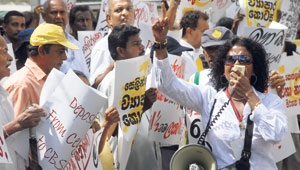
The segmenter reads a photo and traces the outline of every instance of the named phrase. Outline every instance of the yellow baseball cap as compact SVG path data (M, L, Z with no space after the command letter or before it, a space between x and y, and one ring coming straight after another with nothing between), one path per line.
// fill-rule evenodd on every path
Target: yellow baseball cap
M59 44L64 46L73 50L78 50L79 48L75 45L66 39L66 37L63 28L59 26L52 24L46 23L42 23L34 30L30 38L30 43L32 46L36 46L48 44Z

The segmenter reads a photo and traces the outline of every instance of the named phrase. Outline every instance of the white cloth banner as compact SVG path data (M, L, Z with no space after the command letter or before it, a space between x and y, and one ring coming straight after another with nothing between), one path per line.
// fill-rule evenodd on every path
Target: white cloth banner
M113 97L113 101L112 105L116 107L119 113L120 117L120 126L119 137L118 152L120 164L120 170L125 169L130 152L131 145L133 141L137 131L138 126L141 120L143 112L143 108L145 96L146 82L148 65L150 60L149 55L143 56L125 60L119 60L115 62L115 77Z
M151 114L151 119L149 127L149 136L152 140L166 144L177 145L180 143L182 132L181 130L184 123L183 120L183 111L180 107L180 105L169 99L162 94L158 91L157 97L157 101L155 102L150 110ZM173 70L179 78L183 78L184 74L184 67L183 58L173 55L169 55L169 60L171 64Z
M101 138L100 130L94 134L93 135L92 129L90 129L83 139L77 150L74 154L72 158L69 163L65 169L66 170L103 170L100 159L99 160L98 151L99 142L100 141L96 140Z
M13 163L9 154L9 152L7 148L6 142L4 136L2 126L0 126L0 163Z
M37 127L36 134L38 150L39 163L44 170L59 169L63 169L67 164L77 149L94 120L99 110L102 110L108 99L94 89L84 84L80 78L71 70L61 79L62 75L58 75L58 82L54 83L47 79L45 83L45 87L42 91L48 91L43 93L40 103L46 113L46 115ZM57 71L52 71L49 76L54 80L56 76L51 74L57 73ZM56 89L54 87L56 83ZM52 85L47 85L49 83Z
M82 49L84 56L85 59L89 69L90 69L90 64L91 60L90 56L92 52L92 50L96 43L97 42L104 37L105 33L104 31L78 31L78 40L82 45Z

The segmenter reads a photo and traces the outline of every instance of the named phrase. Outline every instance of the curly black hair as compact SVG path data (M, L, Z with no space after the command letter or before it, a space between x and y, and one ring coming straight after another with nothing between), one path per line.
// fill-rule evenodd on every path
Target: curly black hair
M253 59L253 71L256 76L257 76L257 80L256 81L251 78L250 82L253 87L257 90L262 93L266 90L268 82L268 77L269 63L267 59L267 54L264 48L260 43L256 42L253 39L236 37L224 43L224 46L221 46L215 58L211 73L211 80L216 90L220 90L228 86L228 82L224 76L224 70L225 60L228 52L233 46L238 44L239 45L244 46L251 55L252 55Z

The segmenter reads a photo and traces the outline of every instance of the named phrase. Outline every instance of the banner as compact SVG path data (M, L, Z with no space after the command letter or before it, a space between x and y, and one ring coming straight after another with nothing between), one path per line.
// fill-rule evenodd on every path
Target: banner
M9 154L9 152L7 148L6 142L4 136L2 126L0 126L0 164L3 163L13 163Z
M169 99L162 94L157 90L157 101L155 102L150 110L151 115L151 119L149 127L149 137L154 141L160 142L165 144L178 145L180 141L182 134L181 130L184 123L183 120L183 111L180 107L180 105ZM172 68L175 73L179 78L183 79L184 75L184 67L183 58L173 55L169 55L169 60Z
M82 49L84 56L85 59L89 69L90 71L90 64L91 60L90 56L92 52L92 50L96 43L97 42L104 37L105 33L104 31L78 31L78 40L82 45Z
M103 170L98 154L98 147L101 136L100 130L94 134L93 135L92 129L90 129L83 139L77 150L75 152L72 158L66 167L65 170Z
M277 26L272 27L277 29L266 28L260 27L244 27L243 30L239 29L237 35L239 36L246 37L250 38L263 45L267 53L267 57L270 63L278 63L280 59L282 50L284 45L284 41L286 36L287 27L277 23Z
M120 119L120 123L119 140L118 148L120 165L120 170L125 169L130 152L131 145L133 141L137 131L137 129L142 117L145 95L146 82L148 65L149 65L149 55L123 60L119 60L115 62L115 76L113 101L112 105L116 107L119 113Z
M41 91L48 91L43 93L40 103L46 113L46 116L42 118L40 123L36 128L37 147L38 149L39 163L44 170L63 169L68 163L72 156L76 151L91 125L93 123L97 113L106 105L107 99L94 89L84 84L82 81L73 71L70 70L58 83L49 82L56 76L50 75L56 73L54 71L50 73L49 77L52 77L52 79L46 80L45 84L51 83L52 86L48 85ZM58 81L61 77L59 74L57 79Z

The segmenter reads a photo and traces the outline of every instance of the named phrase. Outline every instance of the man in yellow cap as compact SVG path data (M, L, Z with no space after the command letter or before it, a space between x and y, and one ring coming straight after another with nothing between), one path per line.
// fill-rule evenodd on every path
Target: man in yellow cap
M38 26L34 31L31 36L30 41L29 53L29 57L26 62L24 67L16 72L10 77L7 80L4 84L5 90L9 92L9 97L13 104L15 115L15 117L21 113L30 105L34 104L39 104L39 99L42 88L48 75L53 68L60 69L61 66L64 60L66 60L66 50L67 48L75 50L79 48L73 44L66 39L64 31L62 27L53 24L43 23Z

